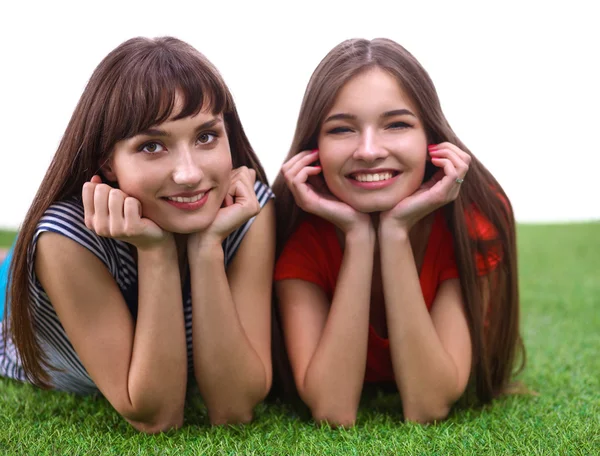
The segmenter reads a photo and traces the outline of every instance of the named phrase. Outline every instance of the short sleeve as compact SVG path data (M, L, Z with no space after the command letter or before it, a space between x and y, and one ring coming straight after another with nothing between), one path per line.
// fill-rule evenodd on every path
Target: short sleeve
M51 232L60 234L76 242L90 251L104 264L114 277L116 277L118 266L114 249L114 245L118 241L110 240L99 236L85 226L83 205L79 199L72 199L54 203L47 209L37 224L33 239L28 252L29 257L28 262L30 266L30 274L34 277L33 267L38 238L45 232Z
M479 211L474 209L465 213L468 233L471 238L484 243L482 247L486 252L477 251L475 255L475 264L478 276L483 276L488 274L496 268L501 261L503 256L502 244L497 240L498 234L497 230L493 224L484 216ZM444 233L445 237L442 243L440 258L441 259L439 282L446 280L459 277L459 273L456 261L456 255L453 240L449 231Z
M225 253L225 262L227 266L234 257L245 235L255 219L254 216L239 228L232 232L225 240L223 244L223 248ZM257 180L254 185L254 190L258 201L261 208L263 208L269 201L275 197L274 194L268 185Z
M322 240L316 228L308 221L303 221L289 239L276 263L275 267L274 280L277 281L288 279L300 279L314 283L327 291L327 276L322 259L326 256L322 244Z
M495 226L484 216L478 210L474 209L467 212L466 217L467 227L470 237L484 243L485 254L478 251L475 258L478 275L483 276L488 274L496 268L503 258L503 251L501 243L498 239L498 232Z

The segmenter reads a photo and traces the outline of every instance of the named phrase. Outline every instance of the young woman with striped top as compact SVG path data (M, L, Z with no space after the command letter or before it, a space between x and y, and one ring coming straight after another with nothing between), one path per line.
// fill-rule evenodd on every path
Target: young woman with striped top
M84 394L100 392L129 423L143 432L157 432L181 426L188 378L195 378L213 424L248 422L254 406L266 396L271 386L270 311L274 245L274 213L265 173L246 137L229 90L212 64L190 45L173 38L134 38L118 46L99 64L86 87L18 235L8 275L2 336L0 340L0 375L55 389Z

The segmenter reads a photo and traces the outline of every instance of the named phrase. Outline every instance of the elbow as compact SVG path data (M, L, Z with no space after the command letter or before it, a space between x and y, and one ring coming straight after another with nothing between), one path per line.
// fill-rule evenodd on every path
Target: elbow
M184 397L182 400L170 405L164 405L152 407L147 405L132 406L130 403L125 404L120 407L115 407L115 409L130 425L138 431L148 434L156 434L183 427L184 417Z
M137 421L125 418L136 430L146 434L157 434L181 428L183 424L183 410L175 416L160 417L156 419L151 420Z
M311 410L313 419L318 424L327 424L332 427L339 428L350 428L355 425L357 416L357 408L355 407L346 408L332 407L319 407Z
M211 425L215 426L249 424L253 418L253 409L250 407L239 407L237 408L209 408L208 411L209 418Z
M405 407L404 412L404 417L406 421L422 424L430 424L444 420L448 417L451 407L447 405L422 405L420 406Z

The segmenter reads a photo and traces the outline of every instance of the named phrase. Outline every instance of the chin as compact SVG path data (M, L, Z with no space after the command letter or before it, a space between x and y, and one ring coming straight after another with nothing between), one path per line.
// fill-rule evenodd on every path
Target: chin
M355 210L362 213L373 213L384 212L390 210L396 206L399 201L356 201L352 202L348 202L349 205Z
M163 221L163 223L156 222L162 230L175 234L180 234L185 235L200 232L205 230L213 223L214 217L209 220L205 217L197 220L190 220L182 221L179 223L174 222L172 217L170 220Z

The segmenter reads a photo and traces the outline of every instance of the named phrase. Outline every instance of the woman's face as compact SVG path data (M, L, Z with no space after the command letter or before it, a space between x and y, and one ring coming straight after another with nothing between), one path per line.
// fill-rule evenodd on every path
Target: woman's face
M330 111L326 115L321 127L318 140L319 156L325 181L332 194L358 211L368 213L388 210L416 191L423 181L427 154L427 140L425 131L412 102L405 94L394 77L380 68L373 68L357 75L347 82L339 92Z
M143 217L149 218L166 231L177 233L191 233L206 229L213 221L223 201L230 184L232 161L227 134L222 114L214 115L208 110L201 110L198 114L177 120L170 119L131 138L120 141L116 144L108 166L102 168L106 177L117 182L120 189L126 194L139 200L141 204ZM177 113L182 105L182 100L177 98L173 112Z

